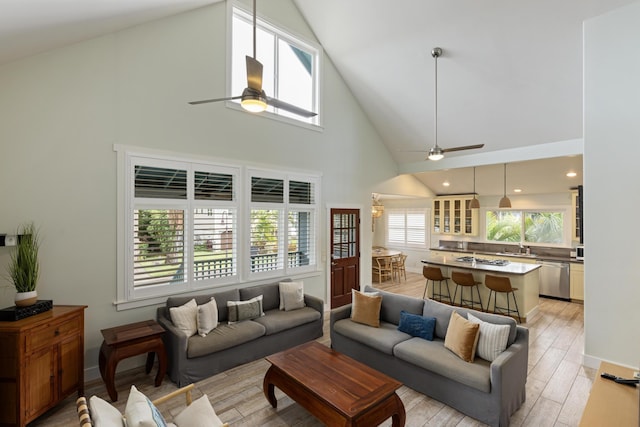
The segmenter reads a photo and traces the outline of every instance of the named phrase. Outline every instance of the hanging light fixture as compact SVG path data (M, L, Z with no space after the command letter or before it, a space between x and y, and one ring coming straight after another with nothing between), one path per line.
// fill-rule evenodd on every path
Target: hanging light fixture
M434 139L435 145L429 151L428 155L428 159L435 161L442 159L444 156L443 150L438 146L437 139L438 134L437 130L438 120L438 110L437 87L437 61L438 57L442 54L442 49L437 47L433 48L431 53L435 60L435 74L434 97Z
M499 204L499 208L511 208L511 203L510 199L506 196L506 162L504 165L504 190L503 197L500 199Z
M476 197L476 175L475 173L476 169L474 166L473 171L473 198L470 203L469 206L470 209L479 209L480 207L479 201Z
M376 219L382 216L384 212L384 206L380 203L378 199L378 195L376 193L372 193L372 205L371 209L372 219L372 232L374 231L374 227L375 219Z

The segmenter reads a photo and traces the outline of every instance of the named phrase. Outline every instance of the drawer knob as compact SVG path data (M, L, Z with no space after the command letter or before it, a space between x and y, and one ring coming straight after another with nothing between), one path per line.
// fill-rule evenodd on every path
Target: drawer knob
M58 336L60 333L59 329L56 329L54 333L55 336Z

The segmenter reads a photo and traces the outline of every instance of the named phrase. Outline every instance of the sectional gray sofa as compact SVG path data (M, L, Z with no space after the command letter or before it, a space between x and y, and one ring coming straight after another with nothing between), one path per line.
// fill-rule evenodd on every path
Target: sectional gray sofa
M379 328L350 321L351 305L347 305L331 311L330 318L331 345L334 349L366 364L402 382L409 387L446 404L471 417L493 426L509 426L510 416L525 402L528 355L528 329L516 324L513 318L454 307L431 300L424 300L386 292L367 286L364 290L368 292L378 292L382 297ZM443 346L452 310L465 317L469 312L482 321L510 325L507 347L492 363L477 357L473 363L467 363ZM397 331L401 310L414 314L436 318L435 337L432 342Z
M180 296L167 298L166 306L157 308L157 322L167 330L163 338L168 358L168 376L180 387L198 381L241 364L249 362L323 336L323 316L324 302L319 298L305 294L304 299L306 307L290 311L279 311L280 299L278 283L269 284L235 289L196 296ZM199 306L210 301L211 296L215 297L218 313L219 325L205 337L195 335L188 337L173 325L168 308L181 306L194 297ZM263 308L265 316L228 325L228 316L227 301L245 301L263 294Z

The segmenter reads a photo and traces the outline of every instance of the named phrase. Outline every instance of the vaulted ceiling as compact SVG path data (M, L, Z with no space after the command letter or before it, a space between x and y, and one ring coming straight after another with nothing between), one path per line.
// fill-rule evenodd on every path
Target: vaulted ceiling
M470 167L519 162L524 160L574 156L582 152L582 22L634 0L540 0L536 1L478 0L293 0L324 48L327 57L335 66L385 142L401 173L412 173L428 186L433 186L445 176L460 173L457 180L469 182ZM220 1L212 0L3 0L0 16L0 64L52 48ZM438 61L438 145L444 148L456 146L484 143L484 149L451 153L440 162L425 161L426 152L434 145L434 61L430 52L436 45L445 51ZM554 173L564 174L576 157L567 164L536 162L530 165L523 179L541 181L551 193L567 189L567 183L558 183ZM486 192L498 195L503 190L501 179Z

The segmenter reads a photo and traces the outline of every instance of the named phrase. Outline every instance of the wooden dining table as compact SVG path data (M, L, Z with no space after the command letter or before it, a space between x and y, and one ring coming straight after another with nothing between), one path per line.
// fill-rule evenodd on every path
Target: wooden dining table
M383 249L372 249L372 258L390 257L399 256L402 252L397 250Z

